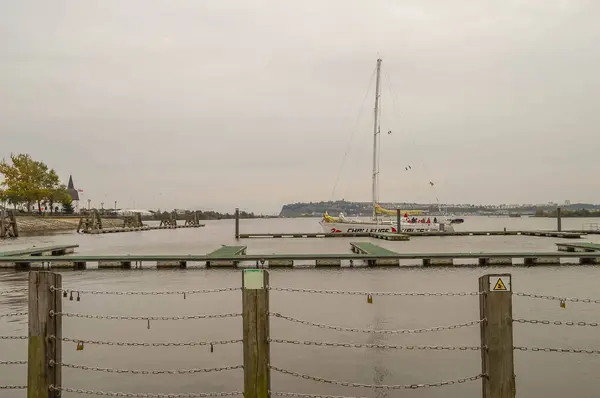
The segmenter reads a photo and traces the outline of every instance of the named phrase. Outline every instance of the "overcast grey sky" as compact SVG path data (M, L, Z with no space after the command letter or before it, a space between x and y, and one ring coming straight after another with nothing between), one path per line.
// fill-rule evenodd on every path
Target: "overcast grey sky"
M381 138L380 200L464 203L530 203L562 200L600 202L600 190L595 178L600 150L600 46L600 2L579 0L420 0L306 0L302 1L182 0L20 1L0 0L0 156L23 151L55 168L66 182L71 172L76 184L95 205L117 202L124 207L196 207L230 211L236 206L260 212L276 212L286 202L329 200L349 141L350 147L333 198L370 201L373 84L360 110L378 55L383 59L382 131L393 130Z

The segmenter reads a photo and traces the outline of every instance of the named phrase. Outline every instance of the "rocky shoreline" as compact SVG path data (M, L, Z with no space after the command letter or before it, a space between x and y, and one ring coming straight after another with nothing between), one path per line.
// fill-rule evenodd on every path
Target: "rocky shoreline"
M59 231L66 231L77 230L79 222L79 217L68 218L60 217L62 218L40 217L17 216L17 225L20 233L26 234ZM123 220L119 219L102 219L103 227L109 228L120 227L123 225Z

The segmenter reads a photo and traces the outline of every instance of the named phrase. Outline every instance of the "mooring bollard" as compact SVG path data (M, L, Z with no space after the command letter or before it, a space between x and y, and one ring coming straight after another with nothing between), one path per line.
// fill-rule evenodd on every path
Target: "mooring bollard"
M479 277L480 306L481 332L481 345L482 367L483 398L515 398L515 385L513 351L512 289L511 274L492 274Z
M248 269L243 271L242 306L243 329L244 383L244 398L266 398L270 396L270 372L269 319L269 274L267 270L261 269Z

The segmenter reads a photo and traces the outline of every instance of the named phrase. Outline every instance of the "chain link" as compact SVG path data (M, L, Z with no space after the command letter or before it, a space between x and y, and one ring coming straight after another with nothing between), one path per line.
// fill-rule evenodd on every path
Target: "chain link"
M436 387L458 384L464 383L468 381L474 381L483 377L482 373L476 376L457 379L458 380L445 381L433 383L399 385L378 385L357 383L333 380L321 378L283 369L271 365L268 367L278 372L296 377L325 383L358 388L366 388L390 390L413 389Z
M316 323L304 320L297 319L292 317L283 315L279 313L270 313L268 315L287 320L291 322L299 323L304 325L339 331L378 334L407 334L431 332L456 329L475 325L481 323L483 320L472 321L460 324L427 328L415 329L391 330L377 330L353 328L342 327Z
M0 390L6 389L7 390L28 389L27 388L27 386L17 385L0 385Z
M63 337L60 340L64 342L68 342L89 344L113 346L149 347L162 347L203 346L210 346L219 345L234 344L244 342L240 339L230 340L206 341L176 342L117 342L113 341L91 340L78 339ZM56 339L56 336L50 336L51 339Z
M579 349L573 348L575 349L563 348L542 348L534 347L514 346L514 350L524 351L541 352L569 353L584 354L600 354L600 350L583 349Z
M169 320L173 321L178 320L207 319L226 318L239 317L243 314L239 313L206 314L196 315L170 316L131 316L109 315L97 315L61 312L50 311L50 316L60 316L93 319L123 320L158 320L165 321Z
M513 322L521 323L538 324L547 325L570 326L579 326L583 327L587 326L592 327L596 327L600 326L598 322L571 321L563 321L557 320L553 321L549 320L537 320L517 319L513 319Z
M0 365L23 365L27 364L27 361L0 361Z
M63 292L68 294L73 293L99 295L123 295L127 296L132 295L143 295L145 296L150 295L154 296L165 295L180 295L224 292L237 291L242 289L239 287L233 287L209 289L201 289L185 291L112 291L90 290L66 289L51 286L49 290L54 291Z
M238 365L221 367L209 368L180 369L162 370L149 370L127 369L105 368L71 364L51 361L49 362L51 366L57 365L68 368L90 371L94 371L111 373L128 374L154 375L163 374L174 375L216 372L234 370L243 368L243 365Z
M331 347L354 348L364 348L389 349L412 350L443 350L454 351L458 350L463 351L476 351L481 350L481 347L473 346L437 346L433 345L427 346L403 345L370 344L350 343L325 342L315 341L304 341L280 339L269 339L270 342L277 343L297 345Z
M15 313L10 313L0 314L0 318L7 317L14 317L28 315L28 313L26 312L13 312Z
M515 292L514 295L522 297L527 297L531 298L540 299L560 301L587 303L600 304L600 300L596 300L585 298L563 297L544 295L532 294L519 292Z
M437 297L448 296L478 296L482 294L481 292L377 292L355 291L322 290L318 289L291 288L287 287L271 287L268 288L275 291L288 292L312 293L321 294L344 295L370 296L399 296L403 297L412 296L433 296Z
M19 289L1 290L0 292L0 296L10 295L14 293L28 292L28 288L17 288Z
M12 335L5 336L1 336L0 334L0 340L27 340L28 338L28 336L10 336Z
M367 398L365 397L359 397L355 396L351 397L345 396L325 395L313 394L300 393L288 392L279 392L269 391L271 395L284 397L305 398Z
M116 397L141 398L201 398L214 397L237 396L243 395L243 392L238 391L226 392L191 393L141 393L121 392L99 391L88 390L63 387L56 387L52 385L48 388L52 391L68 392L81 394Z

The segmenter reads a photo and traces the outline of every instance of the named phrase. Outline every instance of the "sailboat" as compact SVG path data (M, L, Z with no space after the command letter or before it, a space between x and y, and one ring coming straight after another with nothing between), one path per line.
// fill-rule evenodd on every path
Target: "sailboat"
M374 115L373 163L372 176L372 216L371 220L349 219L342 212L336 217L330 216L326 211L320 223L325 233L382 233L389 232L393 233L406 232L432 232L439 231L454 232L452 222L447 220L442 216L433 218L425 216L423 210L400 210L401 217L400 224L401 231L398 232L397 209L385 209L377 203L378 181L378 136L380 132L379 110L380 100L380 91L381 59L377 59L376 72L376 81Z

